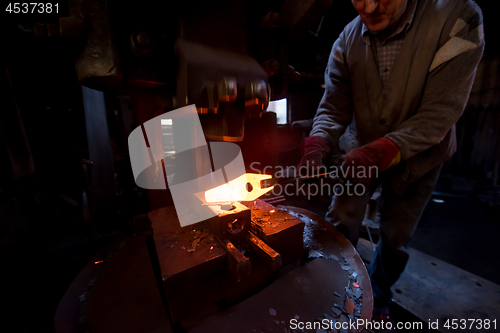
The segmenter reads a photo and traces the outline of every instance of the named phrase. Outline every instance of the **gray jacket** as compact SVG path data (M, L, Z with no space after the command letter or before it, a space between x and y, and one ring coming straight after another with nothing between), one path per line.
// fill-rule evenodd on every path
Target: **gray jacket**
M338 148L341 136L352 136L356 142L348 148L344 143L343 148L347 151L385 136L397 143L401 150L403 167L399 167L391 182L394 188L402 194L408 185L451 157L456 150L455 124L463 112L473 83L477 66L482 56L484 43L481 9L472 0L419 0L414 18L386 85L382 84L372 50L362 39L362 22L359 16L346 26L333 46L325 74L325 92L315 116L311 136L322 136L328 138L334 148Z

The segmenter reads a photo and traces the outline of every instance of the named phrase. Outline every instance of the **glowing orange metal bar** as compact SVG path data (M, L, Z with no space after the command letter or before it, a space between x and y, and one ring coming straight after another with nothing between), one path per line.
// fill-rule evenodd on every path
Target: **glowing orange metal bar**
M205 192L205 198L206 202L242 201L251 201L256 199L268 192L272 190L274 186L263 188L261 186L261 180L272 179L272 175L264 175L247 173L227 183Z

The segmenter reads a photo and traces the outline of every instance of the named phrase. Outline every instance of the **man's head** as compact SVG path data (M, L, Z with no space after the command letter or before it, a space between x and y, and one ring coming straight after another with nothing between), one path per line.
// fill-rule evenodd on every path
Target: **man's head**
M405 12L408 0L351 0L355 8L358 12L363 22L371 31L376 32L383 31L398 21Z

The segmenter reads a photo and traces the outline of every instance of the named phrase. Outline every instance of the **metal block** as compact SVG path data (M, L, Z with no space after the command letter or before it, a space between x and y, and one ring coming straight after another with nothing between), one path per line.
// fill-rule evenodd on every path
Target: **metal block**
M304 222L297 218L261 200L258 199L250 202L241 202L247 207L251 209L252 220L251 227L252 231L264 242L281 255L283 266L301 257L303 250L303 238Z
M304 223L290 215L260 200L244 204L233 202L229 208L218 205L198 205L203 209L211 209L217 216L200 223L181 228L174 206L153 210L148 214L153 230L155 244L167 301L173 322L177 322L223 299L230 302L243 298L265 286L271 281L274 273L281 267L281 263L286 264L300 257L303 251L302 238ZM247 243L257 255L251 261L240 252L237 246ZM262 222L266 215L272 223L268 225ZM250 210L249 205L253 205L254 212ZM249 233L252 228L254 234Z
M164 286L169 308L173 322L177 322L224 298L225 294L225 288L228 282L227 251L225 245L220 243L203 223L199 223L185 227L180 226L174 206L170 206L152 211L148 214L154 233L154 238Z
M196 209L210 209L216 216L204 221L204 222L220 240L226 239L236 245L238 245L246 241L246 233L251 229L251 213L249 208L242 204L237 202L222 204L216 204L206 203L202 194L197 193L194 198L203 204L195 204Z
M244 278L249 275L251 270L252 266L249 259L244 256L232 243L225 239L224 243L229 251L228 260L228 268L235 278L237 282L241 281Z
M260 239L251 232L248 232L247 239L248 243L252 249L259 257L264 259L269 267L274 271L278 271L282 266L282 259L280 254L275 251Z

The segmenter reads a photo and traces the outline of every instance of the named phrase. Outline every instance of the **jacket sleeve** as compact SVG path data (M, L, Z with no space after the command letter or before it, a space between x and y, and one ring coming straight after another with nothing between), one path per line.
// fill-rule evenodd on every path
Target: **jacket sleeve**
M314 119L313 128L309 136L321 136L327 138L335 151L338 146L340 136L344 133L347 127L351 122L353 117L352 108L352 98L350 77L348 67L345 61L346 57L344 52L345 46L343 31L334 44L332 48L325 74L325 91L320 103Z
M484 47L483 23L481 9L473 2L469 1L451 30L450 35L446 43L437 51L430 67L420 107L415 114L405 121L394 131L386 135L400 147L402 160L405 160L439 143L458 120L462 114L468 99L476 73L477 66L482 56Z

